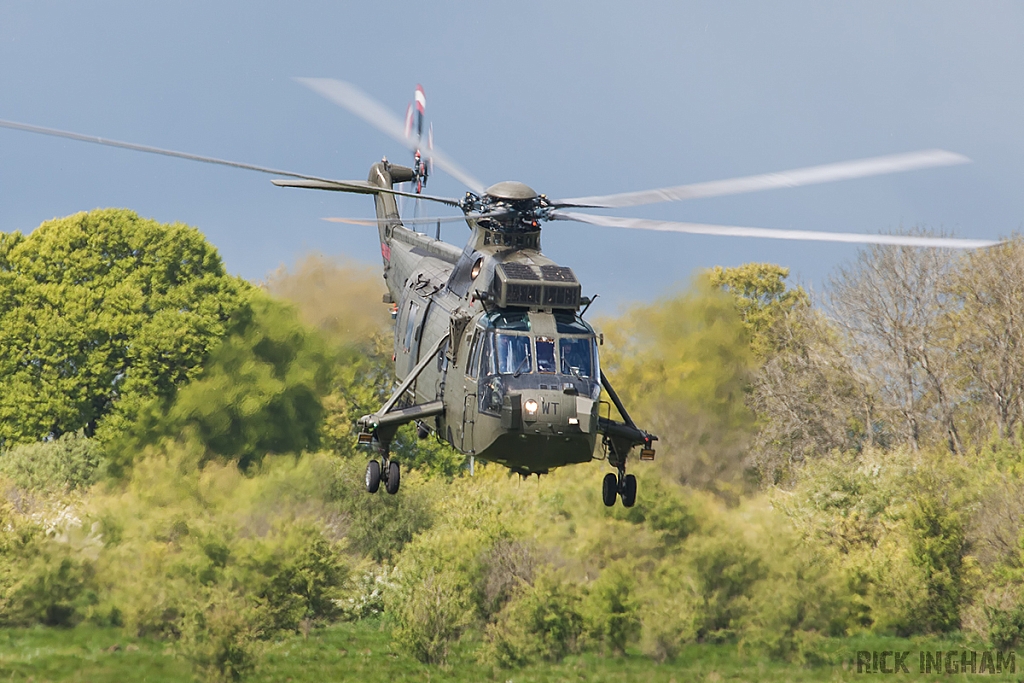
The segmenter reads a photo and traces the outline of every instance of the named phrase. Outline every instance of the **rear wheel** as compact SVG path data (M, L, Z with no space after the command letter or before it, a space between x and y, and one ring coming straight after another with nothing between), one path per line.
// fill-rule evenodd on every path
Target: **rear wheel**
M367 464L365 479L366 490L370 493L375 493L379 488L381 481L381 469L380 464L377 460L372 460Z
M389 463L387 471L387 478L385 484L386 491L390 494L395 494L399 490L400 482L400 471L399 464L393 461Z
M625 475L623 490L621 496L623 506L628 508L632 507L635 503L637 492L637 482L635 476L631 474Z
M603 481L602 496L604 504L608 507L614 506L617 494L617 479L616 475L612 473L607 473Z

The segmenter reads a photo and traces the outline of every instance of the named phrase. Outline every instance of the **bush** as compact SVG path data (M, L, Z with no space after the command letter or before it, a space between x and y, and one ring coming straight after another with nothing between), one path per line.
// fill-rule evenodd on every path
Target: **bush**
M54 537L65 530L54 525L51 534L47 534L45 522L33 520L17 512L10 504L5 502L0 507L0 624L7 626L26 626L38 624L53 626L72 626L84 618L95 599L95 575L93 563L68 544L61 542Z
M259 610L247 600L228 590L215 589L201 596L189 608L181 621L182 632L178 650L190 662L199 680L215 683L226 681L238 681L255 670L263 649L258 639L263 634L260 627L261 617Z
M964 622L964 630L991 644L994 648L1005 651L1012 651L1024 642L1024 602L1021 585L997 581L982 593L966 611Z
M31 491L68 491L87 488L95 481L100 455L99 445L94 440L87 438L81 433L68 433L55 440L14 446L0 454L0 474L7 477L20 488Z
M479 656L483 660L506 668L525 665L537 660L556 662L568 655L579 651L583 626L580 590L575 584L561 581L549 571L541 574L533 585L523 584L486 630L486 643Z
M692 573L696 595L700 602L699 619L697 629L697 639L715 642L729 640L735 636L739 620L748 610L748 599L756 582L765 577L767 570L761 555L743 539L724 528L712 535L696 537L686 544L684 551Z
M588 586L583 609L587 637L602 644L616 654L624 654L628 643L639 634L640 626L638 604L635 594L636 582L633 568L622 562L616 562L605 568L597 579Z
M131 633L178 640L178 647L204 677L230 679L243 675L258 662L261 646L257 641L331 620L340 615L337 603L349 575L349 564L342 552L337 516L330 499L336 492L328 456L269 457L247 477L232 463L199 465L203 452L193 444L170 444L167 453L151 450L136 462L123 486L96 495L95 515L103 527L106 543L97 562L101 599L97 614L116 614Z
M640 647L644 654L659 662L675 658L679 653L683 645L696 641L699 631L705 620L704 603L697 593L695 580L687 570L684 558L674 555L659 563L643 590L641 598L641 626Z
M395 640L410 650L414 657L425 663L442 664L446 662L451 644L459 639L463 629L473 621L473 607L470 590L464 576L453 570L428 570L417 578L414 586L407 583L405 576L400 579L404 589L396 592L396 598L390 602L389 610L396 625L393 634Z

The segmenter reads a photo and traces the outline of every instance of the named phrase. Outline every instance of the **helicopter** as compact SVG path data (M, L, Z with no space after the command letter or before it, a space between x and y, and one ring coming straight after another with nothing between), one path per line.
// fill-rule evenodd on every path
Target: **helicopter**
M657 436L636 425L600 364L602 338L584 318L593 298L585 296L573 270L548 258L541 252L541 225L555 221L572 221L610 227L714 235L970 249L996 245L998 241L924 236L784 230L632 218L581 212L576 209L611 209L807 185L967 163L968 157L938 148L722 180L600 196L553 199L516 180L485 186L434 145L432 127L422 143L426 97L418 85L404 122L383 105L350 83L329 78L300 78L296 81L366 121L413 153L411 167L389 162L386 157L371 166L367 180L337 180L10 121L0 120L1 127L271 174L276 186L364 194L374 198L376 219L327 219L377 227L387 293L382 297L395 319L393 360L397 385L380 408L358 420L358 443L371 452L364 479L367 492L398 493L401 479L400 463L391 456L391 444L400 426L415 422L419 437L434 435L468 457L501 465L524 477L601 457L614 469L602 479L602 503L632 507L637 498L637 479L626 467L632 452L639 448L639 461L655 460ZM469 188L461 198L434 196L424 191L435 166ZM401 198L437 203L455 210L452 216L402 218L397 201ZM463 248L440 240L440 224L464 221L471 233ZM435 238L415 230L417 224L437 224Z

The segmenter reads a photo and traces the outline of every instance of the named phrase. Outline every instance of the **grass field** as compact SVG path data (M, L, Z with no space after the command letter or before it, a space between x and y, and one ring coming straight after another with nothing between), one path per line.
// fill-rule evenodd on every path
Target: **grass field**
M571 657L560 663L505 670L478 664L472 643L456 648L447 667L422 665L393 645L389 634L372 621L353 624L342 624L314 632L307 638L296 636L268 644L260 669L249 680L299 683L350 680L396 683L400 681L511 681L518 683L569 681L643 681L649 683L703 681L843 681L861 679L871 675L855 672L856 650L912 651L907 663L910 673L901 675L898 680L937 681L971 680L1018 681L1023 673L983 674L919 674L918 651L965 649L965 644L949 641L884 638L851 638L829 642L826 652L835 663L803 666L770 661L742 654L734 645L696 645L688 647L675 661L659 664L635 653L622 657L604 657L595 653ZM190 666L163 642L125 638L119 629L81 627L69 630L41 628L0 630L0 680L29 681L149 682L192 681Z

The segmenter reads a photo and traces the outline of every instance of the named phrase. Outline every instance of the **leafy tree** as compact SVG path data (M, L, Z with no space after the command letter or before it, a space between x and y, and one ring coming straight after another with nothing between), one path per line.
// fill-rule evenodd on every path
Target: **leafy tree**
M733 268L716 266L707 272L709 283L732 294L751 341L751 346L759 357L767 357L776 347L778 342L774 337L779 321L796 307L809 305L809 298L803 288L788 289L785 281L789 274L789 269L778 265L766 263L749 263Z
M81 430L107 438L120 434L147 400L172 397L178 387L196 376L211 348L224 336L228 319L239 307L248 284L226 274L218 253L196 229L180 224L162 224L123 209L104 209L48 221L27 236L17 232L0 235L0 444L26 443Z
M736 480L745 469L745 445L753 426L753 416L743 402L756 365L742 321L729 297L709 284L707 278L699 278L689 290L650 305L633 307L617 319L600 321L609 343L602 352L602 366L637 422L659 436L661 450L668 455L666 462L680 480L691 485L722 489L722 483Z
M266 453L298 453L318 447L323 411L321 399L328 391L336 357L328 351L318 335L301 324L292 308L254 290L232 319L227 336L211 353L200 374L169 402L153 401L129 438L122 441L114 467L128 465L140 447L160 439L186 433L198 438L208 454L236 460L243 470L260 461Z

